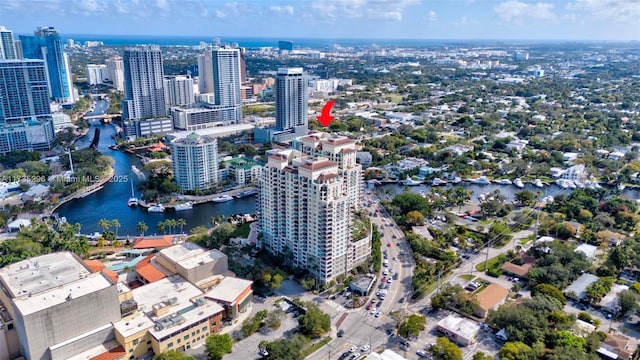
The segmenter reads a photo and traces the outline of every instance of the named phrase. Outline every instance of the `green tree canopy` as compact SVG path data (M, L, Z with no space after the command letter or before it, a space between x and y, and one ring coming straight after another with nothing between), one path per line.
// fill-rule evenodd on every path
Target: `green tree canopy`
M301 327L301 333L312 338L319 338L330 330L330 316L322 311L316 304L308 304L306 312L304 315L299 316L298 321Z
M233 344L233 340L229 334L213 334L208 337L205 344L208 360L222 360L224 355L231 352Z
M413 314L403 320L397 332L402 336L406 338L417 338L421 331L425 330L426 319L425 317L417 314Z
M441 337L436 340L436 344L429 349L429 351L432 355L435 360L462 360L462 350L454 343L445 337Z

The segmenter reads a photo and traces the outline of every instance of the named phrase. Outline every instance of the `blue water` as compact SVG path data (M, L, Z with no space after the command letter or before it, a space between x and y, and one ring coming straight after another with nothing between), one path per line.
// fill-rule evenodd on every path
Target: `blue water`
M193 210L178 212L168 210L164 213L148 213L143 207L132 208L126 205L131 193L131 186L129 182L125 181L133 177L136 185L139 181L131 171L132 164L141 169L143 164L135 156L119 151L115 151L108 148L114 141L111 137L115 132L114 126L107 124L103 124L96 120L91 122L91 128L87 136L79 140L76 144L77 148L87 148L91 141L94 133L94 128L101 128L100 141L98 149L104 154L113 158L116 174L112 182L106 183L103 189L84 198L74 200L61 206L57 211L59 215L67 218L68 222L81 224L83 233L101 232L97 224L102 217L108 220L118 219L121 224L119 235L137 235L136 227L139 221L145 222L149 228L147 234L157 233L157 223L169 218L173 219L184 218L187 224L185 231L197 226L208 226L211 218L220 215L255 213L255 198L251 197L239 199L224 203L207 203L195 205ZM96 111L107 105L100 103L96 107Z

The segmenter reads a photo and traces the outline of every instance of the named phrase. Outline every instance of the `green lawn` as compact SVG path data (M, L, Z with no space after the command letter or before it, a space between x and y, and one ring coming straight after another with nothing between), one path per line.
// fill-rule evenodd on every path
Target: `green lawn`
M491 257L488 261L488 267L491 268L500 261L499 260L500 255L497 256L492 258ZM476 270L482 272L486 270L485 267L485 262L483 259L483 261L476 265Z
M303 357L305 358L313 353L331 341L333 339L330 337L325 337L325 338L313 345L303 350L302 353Z
M459 277L467 281L470 281L474 279L476 277L470 274L462 274L464 275L460 275Z
M235 237L245 238L249 236L250 230L250 223L245 223L237 227L232 236L232 238Z

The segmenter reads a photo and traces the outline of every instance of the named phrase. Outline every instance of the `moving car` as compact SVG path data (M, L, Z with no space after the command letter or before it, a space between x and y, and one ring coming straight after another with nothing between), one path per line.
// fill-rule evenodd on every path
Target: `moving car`
M428 353L424 350L421 349L416 352L416 353L419 357L423 358L427 358L428 357Z

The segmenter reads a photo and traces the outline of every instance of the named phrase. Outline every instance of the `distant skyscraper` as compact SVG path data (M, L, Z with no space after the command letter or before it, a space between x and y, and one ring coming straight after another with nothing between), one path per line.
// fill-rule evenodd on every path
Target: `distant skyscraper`
M247 82L246 64L245 55L245 49L241 47L240 52L240 72L241 84L243 84Z
M240 85L241 87L240 60L240 50L236 48L216 48L212 50L213 81L215 101L215 105L232 106L240 106L241 102Z
M308 109L307 78L302 68L279 68L277 74L275 85L276 129L282 131L292 130L297 127L308 127Z
M226 117L230 115L230 117L223 120L228 121L240 122L242 118L241 80L240 55L240 49L228 47L218 47L211 50L206 50L199 58L199 87L201 94L208 93L213 93L214 104L226 109L232 109L232 112L228 111L224 113Z
M219 162L217 150L217 139L192 133L185 138L180 139L176 139L171 142L171 149L174 179L181 189L187 191L208 189L214 186L218 181L218 170Z
M49 93L48 89L45 63L41 60L0 60L0 153L5 153L12 150L49 150L54 139L54 131L49 102Z
M168 76L164 78L165 101L168 106L187 106L193 104L195 100L193 88L193 79L189 76Z
M14 40L14 42L16 53L16 58L18 59L22 59L24 58L22 48L22 42L19 40Z
M104 78L108 78L107 73L107 65L88 64L86 67L86 78L89 85L94 85L103 84Z
M164 79L162 55L159 46L147 46L136 48L126 48L123 55L124 70L125 98L123 101L123 119L128 120L140 120L145 118L166 116L166 112L164 88Z
M324 135L315 134L294 139L294 149L278 150L271 153L258 181L259 191L258 203L259 223L262 236L258 243L259 247L273 254L284 257L291 265L308 271L322 283L326 284L340 275L346 274L353 268L367 260L371 250L371 236L353 239L353 215L359 209L362 180L362 168L356 161L356 147L354 141L344 137L328 137Z
M210 50L206 50L198 56L198 76L199 80L198 85L199 94L214 93L213 80L213 69L212 54Z
M280 52L285 51L292 51L293 49L293 42L289 41L279 41L278 43L278 47Z
M63 45L61 37L57 31L52 27L38 27L34 33L36 36L20 36L24 58L31 59L44 59L47 68L50 96L57 101L67 103L75 101L74 97L73 86L69 69L68 62L63 51Z
M106 61L108 77L107 77L112 83L113 87L120 91L124 91L124 68L123 61L121 57L117 56L111 58Z
M18 58L15 47L14 39L12 31L3 26L0 26L0 59L7 59L9 60Z

